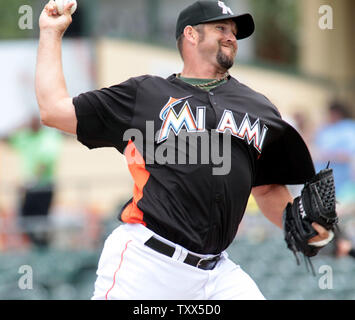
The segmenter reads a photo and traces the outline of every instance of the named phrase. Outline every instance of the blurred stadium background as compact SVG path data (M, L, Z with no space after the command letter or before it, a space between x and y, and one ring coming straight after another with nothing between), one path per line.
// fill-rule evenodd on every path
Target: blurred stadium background
M8 143L8 138L27 123L37 109L34 91L34 74L38 36L38 16L47 1L0 0L0 87L1 93L0 116L0 299L89 299L92 294L97 264L105 237L119 224L116 218L120 206L130 198L133 185L123 157L114 150L104 149L90 151L77 142L74 136L64 135L55 170L55 196L48 221L29 225L35 233L41 228L50 234L50 243L44 247L33 246L19 224L19 205L23 196L21 189L25 183L18 154ZM308 128L317 128L326 121L326 107L331 99L340 99L355 108L355 48L354 33L355 2L351 0L246 0L226 1L235 12L252 12L256 22L256 33L248 40L240 41L238 57L231 74L243 82L266 95L279 109L285 119L296 123L298 114L306 118ZM178 12L193 1L155 0L78 0L78 9L66 34L63 45L64 70L70 95L75 96L82 92L115 84L133 76L150 73L165 77L180 70L182 63L175 47L174 30ZM228 251L230 255L255 280L267 299L355 299L355 260L350 257L336 259L329 250L313 260L316 272L315 278L303 266L297 266L294 258L283 242L282 233L262 216L251 199L239 233ZM343 226L351 241L355 242L355 198L348 206L340 208ZM321 5L329 5L333 10L333 29L322 30L319 26ZM19 7L29 5L33 14L33 28L23 30L19 26ZM27 265L33 270L33 288L25 290L19 288L20 268ZM333 273L332 289L320 289L321 266L330 266Z

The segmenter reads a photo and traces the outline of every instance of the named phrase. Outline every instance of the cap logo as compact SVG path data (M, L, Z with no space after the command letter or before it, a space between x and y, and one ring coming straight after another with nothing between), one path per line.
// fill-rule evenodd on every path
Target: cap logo
M233 15L233 13L231 9L227 6L226 5L223 1L218 1L218 6L222 8L222 13L224 14L228 14Z

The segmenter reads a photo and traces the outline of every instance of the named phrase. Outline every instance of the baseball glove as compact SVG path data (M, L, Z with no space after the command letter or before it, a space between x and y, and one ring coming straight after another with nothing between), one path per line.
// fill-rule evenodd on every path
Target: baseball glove
M322 247L324 247L330 240L314 244L309 244L309 240L318 234L316 230L311 226L314 221L330 231L330 235L334 235L333 231L338 222L335 205L336 204L334 179L333 174L333 170L327 168L316 174L312 180L306 183L299 197L295 198L293 204L289 203L286 208L283 215L284 229L284 235L287 246L294 254L298 264L300 264L297 253L300 252L306 257L311 257L316 255Z

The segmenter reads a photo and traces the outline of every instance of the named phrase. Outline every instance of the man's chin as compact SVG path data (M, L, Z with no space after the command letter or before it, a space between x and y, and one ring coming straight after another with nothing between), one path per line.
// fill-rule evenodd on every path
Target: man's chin
M217 61L221 67L226 68L224 69L228 70L233 66L235 58L234 50L233 50L229 48L225 48L226 50L226 52L225 53L223 49L218 51L217 57Z
M217 57L217 61L220 66L225 69L228 70L232 67L234 63L234 59L232 59L228 57L228 59L225 55L224 57Z

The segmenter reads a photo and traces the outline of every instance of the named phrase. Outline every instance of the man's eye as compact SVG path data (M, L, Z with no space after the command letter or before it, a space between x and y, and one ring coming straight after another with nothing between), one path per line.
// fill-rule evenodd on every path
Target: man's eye
M225 29L224 26L217 26L217 30L218 29L222 31L226 30Z

